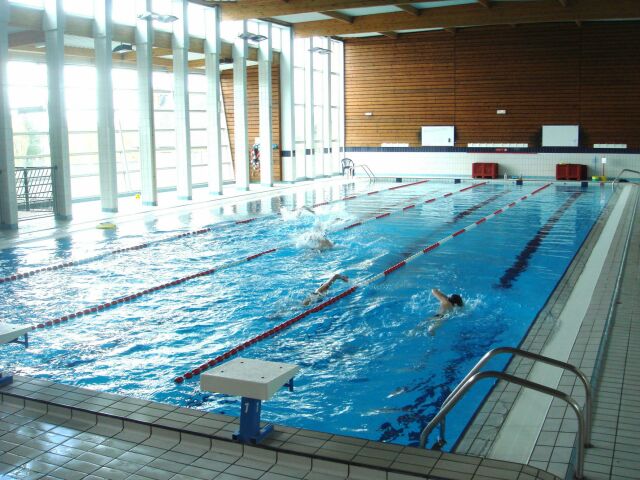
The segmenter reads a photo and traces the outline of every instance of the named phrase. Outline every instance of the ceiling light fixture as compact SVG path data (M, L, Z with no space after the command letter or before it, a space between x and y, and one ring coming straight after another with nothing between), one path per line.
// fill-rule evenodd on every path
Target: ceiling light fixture
M310 52L314 53L318 53L322 55L326 55L332 52L331 51L331 50L321 47L316 46L309 49Z
M255 34L250 32L243 32L238 35L238 39L239 38L250 41L256 43L260 42L267 39L267 37L263 35L259 34Z
M179 19L177 16L171 15L158 14L158 13L148 11L141 14L139 14L137 18L141 20L152 21L157 21L163 23L171 23Z
M121 44L117 46L112 49L112 53L118 53L123 54L125 53L134 51L132 44L121 43Z

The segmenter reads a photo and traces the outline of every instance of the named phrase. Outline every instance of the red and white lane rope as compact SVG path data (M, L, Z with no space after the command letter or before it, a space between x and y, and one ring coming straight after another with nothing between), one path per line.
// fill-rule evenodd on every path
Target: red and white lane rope
M126 296L119 297L111 301L92 306L67 315L62 316L36 325L31 327L32 330L45 328L60 324L79 317L102 311L120 304L134 300L142 296L161 290L184 283L190 280L201 277L210 275L216 272L247 262L251 261L265 255L275 252L275 248L225 263L216 268L206 270L173 280L163 284L148 288Z
M272 336L287 328L313 313L320 311L355 292L356 290L364 287L391 274L419 257L432 251L447 242L466 232L471 230L533 196L547 188L553 184L549 183L541 187L482 218L430 245L418 252L378 274L368 278L344 291L280 324L228 350L222 354L196 367L173 379L174 382L179 384L198 375L204 371L224 361L254 344Z
M218 267L206 270L173 280L167 283L148 288L129 295L123 296L107 302L85 308L76 312L72 313L32 326L32 330L39 328L51 327L92 313L96 313L115 306L141 297L142 296L170 287L178 285L190 280L215 273L241 264L275 252L290 245L289 243L281 246L277 247L224 263ZM389 212L382 215L378 215L357 223L359 226L371 220L383 218L395 212ZM459 191L465 191L478 186L485 184L486 182L475 184ZM402 212L408 209L406 207L396 212ZM442 197L447 197L451 195L450 192ZM357 225L352 225L346 228L352 228Z
M240 225L250 223L259 219L272 217L272 215L266 215L267 216L254 217L229 223L225 222L213 226L169 236L156 240L121 248L115 249L96 255L76 260L72 260L14 274L4 277L0 277L0 283L5 283L14 281L33 276L39 273L57 270L68 267L81 265L120 253L143 249L153 245L186 237L199 235L208 233L219 228L223 228L230 225ZM419 181L392 187L388 189L369 192L363 194L346 196L335 200L318 203L311 206L313 208L343 201L348 201L360 197L374 195L389 190L395 190L412 186L428 182L430 180L427 179ZM279 214L273 214L278 217Z
M404 207L400 210L393 212L388 212L381 214L359 221L353 223L342 228L342 230L347 230L364 224L374 220L377 220L388 217L396 213L401 213L414 208L419 204L414 203ZM448 192L438 197L433 197L426 200L421 203L429 204L441 199L447 198L455 194L461 193L472 189L481 186L485 185L489 182L480 182L467 187L461 189L457 191Z

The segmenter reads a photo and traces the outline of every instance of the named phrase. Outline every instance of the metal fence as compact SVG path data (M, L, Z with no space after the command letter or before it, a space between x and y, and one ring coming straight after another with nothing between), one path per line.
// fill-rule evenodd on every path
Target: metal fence
M25 212L53 212L53 198L52 171L52 167L16 167L15 171L16 177L16 186L18 210Z

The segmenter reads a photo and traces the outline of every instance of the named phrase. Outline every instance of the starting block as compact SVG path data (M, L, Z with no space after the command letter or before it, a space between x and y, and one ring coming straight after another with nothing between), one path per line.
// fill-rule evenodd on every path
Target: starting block
M26 347L28 347L28 332L31 331L31 327L18 327L7 324L0 324L0 344L11 343L18 343L22 344ZM11 373L4 372L0 371L0 387L12 383L13 377ZM20 340L20 336L24 336L24 340Z
M237 358L200 375L200 390L242 397L239 431L234 434L233 438L243 443L251 443L256 444L263 440L273 429L272 424L260 429L261 402L270 399L276 391L284 385L293 391L293 377L300 370L298 365L243 358Z

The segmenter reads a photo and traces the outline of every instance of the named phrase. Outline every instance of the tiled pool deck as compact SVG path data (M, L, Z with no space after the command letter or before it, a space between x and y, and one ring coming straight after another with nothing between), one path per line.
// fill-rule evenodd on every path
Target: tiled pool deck
M13 385L0 389L2 400L0 408L0 472L14 478L51 478L74 479L86 478L131 479L235 479L288 480L292 478L316 480L357 479L368 480L455 479L486 480L496 478L519 480L554 480L554 476L529 466L368 441L362 439L278 426L270 438L258 447L239 444L230 440L231 435L238 427L237 418L58 384L28 377L17 377Z
M0 390L0 473L10 478L30 478L193 479L197 478L289 480L293 478L318 480L353 479L457 479L466 480L558 478L544 469L563 477L572 473L570 463L576 428L572 413L554 402L538 439L535 452L527 466L483 458L496 435L496 428L518 394L517 390L499 384L458 449L478 452L477 456L444 453L278 426L273 436L260 446L244 446L230 440L231 433L238 428L236 418L68 386L26 377L16 377L14 384ZM595 409L592 448L587 450L586 479L640 478L640 462L632 456L640 446L639 424L640 402L637 396L640 353L632 348L640 343L638 326L632 325L640 310L638 297L640 222L636 221L622 282L611 334ZM592 304L569 361L581 367L591 376L609 306L624 246L624 233L622 227L614 240ZM571 266L523 347L538 352L553 327L553 317L580 274L602 222L600 222ZM562 376L560 387L579 398L579 387L572 378ZM521 376L527 374L532 366L526 362L511 362L510 368ZM630 221L631 211L628 206L622 226Z

